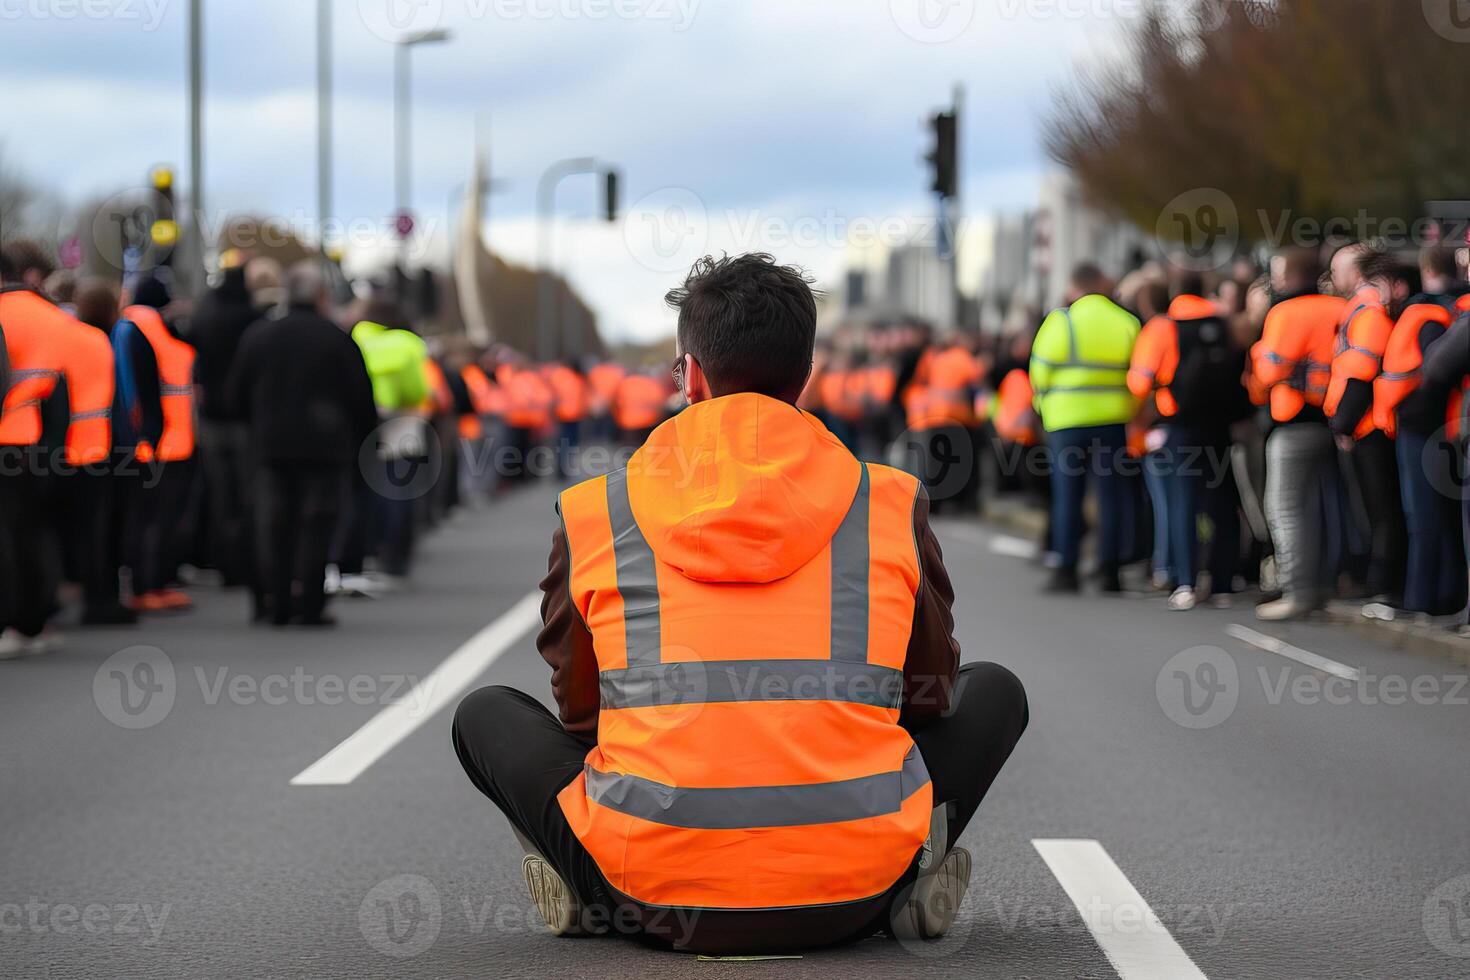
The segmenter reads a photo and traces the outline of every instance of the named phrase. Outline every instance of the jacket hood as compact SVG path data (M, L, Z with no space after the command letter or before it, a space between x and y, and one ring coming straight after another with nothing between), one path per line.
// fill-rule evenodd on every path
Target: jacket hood
M628 462L628 490L633 513L655 555L690 579L705 582L765 584L786 577L815 557L833 537L856 495L862 465L816 418L786 403L755 393L741 393L697 403L658 427Z

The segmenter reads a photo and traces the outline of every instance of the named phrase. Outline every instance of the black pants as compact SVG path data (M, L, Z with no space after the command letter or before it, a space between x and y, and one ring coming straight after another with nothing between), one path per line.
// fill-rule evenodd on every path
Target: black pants
M11 627L30 638L42 633L53 604L52 588L43 562L41 477L21 465L10 463L0 475L0 631Z
M467 696L458 708L453 727L454 747L471 781L553 865L583 903L590 921L612 924L636 920L639 936L682 949L704 952L766 952L827 945L864 938L887 926L892 901L912 884L913 867L883 897L824 908L742 912L700 912L697 916L641 906L610 886L567 823L555 797L581 772L590 744L564 730L559 721L533 697L508 687L485 687ZM1023 686L1011 672L995 664L979 663L961 667L949 712L913 735L932 779L935 804L949 803L949 840L952 844L962 833L1026 727L1029 713Z
M141 482L135 467L128 463L126 454L116 453L107 472L80 472L73 477L81 493L81 510L74 515L81 533L83 550L81 570L84 600L87 613L104 613L121 604L119 573L124 561L124 548L128 523L135 511L134 502Z
M257 470L257 514L258 592L266 606L257 610L257 617L267 613L275 624L319 618L325 606L324 579L329 546L341 509L348 474L344 464L316 463L263 463ZM300 598L293 600L293 582L300 582Z
M202 462L207 493L209 518L207 552L210 563L222 574L225 586L238 586L250 581L253 567L250 506L252 500L248 459L248 431L240 424L204 419L200 428L199 453Z
M1388 596L1390 604L1402 606L1407 559L1407 532L1399 483L1396 451L1393 441L1382 431L1374 431L1354 445L1351 457L1369 523L1369 550L1366 584L1371 594Z

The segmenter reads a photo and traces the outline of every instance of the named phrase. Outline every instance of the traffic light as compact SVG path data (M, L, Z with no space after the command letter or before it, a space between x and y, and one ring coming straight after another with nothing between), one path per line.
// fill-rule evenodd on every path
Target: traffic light
M958 132L956 113L952 110L935 114L928 120L934 139L934 147L926 157L931 165L932 173L931 189L941 197L951 199L957 196L958 185L957 164Z
M608 169L605 173L605 216L607 222L612 223L618 221L619 198L618 200L619 182L618 171Z
M179 226L175 218L174 177L173 170L164 164L154 168L150 174L150 181L155 194L155 207L146 233L148 245L159 250L160 256L156 265L171 265L172 251L179 238Z

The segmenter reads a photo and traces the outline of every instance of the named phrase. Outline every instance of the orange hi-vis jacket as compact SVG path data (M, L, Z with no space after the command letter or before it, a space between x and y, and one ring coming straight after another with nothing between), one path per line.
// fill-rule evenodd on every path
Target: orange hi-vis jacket
M114 394L114 361L110 343L105 333L78 321L36 293L19 288L0 290L0 316L9 366L9 392L0 393L0 445L36 445L42 434L40 403L52 395L61 379L65 379L71 420L66 435L66 462L77 467L105 461L110 455L112 438L110 417Z
M1373 381L1374 392L1372 413L1374 425L1392 437L1396 437L1398 429L1398 407L1420 386L1423 355L1419 340L1422 330L1429 323L1449 325L1454 317L1450 311L1438 303L1422 303L1406 307L1394 326L1383 358L1382 371Z
M195 443L194 427L195 395L193 372L195 353L193 346L173 336L157 310L151 307L135 305L123 309L123 317L138 327L150 344L158 365L163 428L156 448L142 440L137 447L137 459L146 462L156 459L162 462L186 460L193 455Z
M914 477L884 466L859 463L814 417L773 398L745 393L700 402L658 428L623 469L566 490L558 501L570 556L570 596L593 636L601 698L597 745L587 755L583 772L558 795L570 826L613 888L646 905L729 910L796 908L851 902L883 894L907 870L926 838L933 792L922 756L898 721L903 697L903 669L921 576L912 520L919 487Z
M589 387L588 382L579 372L565 365L556 365L551 368L548 379L555 395L555 414L558 421L565 422L580 422L586 417L590 409Z
M822 374L819 385L820 402L831 415L848 422L860 422L866 414L868 393L867 388L867 377L863 369L829 370Z
M627 372L621 365L613 362L603 362L595 365L588 370L587 380L590 391L590 409L593 415L605 416L610 412L619 387Z
M1027 369L1018 368L1011 371L1003 378L995 399L994 426L998 435L1003 439L1022 446L1034 446L1040 443L1040 420L1034 409L1034 395Z
M459 436L465 439L478 439L484 436L484 419L498 416L504 411L500 391L477 364L470 363L462 367L459 373L469 397L473 412L461 414L458 421Z
M498 376L504 375L502 386L506 393L506 424L514 428L533 430L543 430L551 424L554 395L550 386L535 368L512 368L504 372L498 372Z
M634 431L653 427L664 419L667 393L663 384L650 376L639 374L630 374L622 380L614 400L612 412L615 423L621 429Z
M935 352L928 360L925 379L928 388L925 393L923 414L927 429L950 423L972 428L978 424L974 406L974 391L982 381L983 371L975 356L962 347L952 346Z
M897 372L891 364L879 364L868 367L865 372L868 397L876 409L885 409L893 400L897 385Z
M1348 303L1346 316L1341 320L1336 336L1328 393L1323 408L1329 417L1336 416L1350 381L1357 380L1371 385L1382 371L1383 360L1394 325L1373 287L1363 287ZM1370 406L1356 426L1353 435L1359 440L1374 430L1374 412Z
M1323 295L1306 295L1285 300L1273 306L1266 318L1262 339L1252 348L1252 370L1256 384L1267 392L1273 420L1280 423L1292 421L1307 407L1322 408L1328 392L1338 325L1346 306L1346 301L1338 297Z
M1166 315L1158 315L1149 320L1143 327L1133 350L1127 381L1129 389L1135 397L1141 400L1153 394L1159 416L1167 418L1177 414L1177 404L1169 388L1179 364L1179 350L1176 321Z

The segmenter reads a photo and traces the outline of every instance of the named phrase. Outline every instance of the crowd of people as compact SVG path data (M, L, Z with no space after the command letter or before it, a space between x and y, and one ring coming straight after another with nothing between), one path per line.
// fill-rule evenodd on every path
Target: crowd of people
M249 591L252 621L283 626L329 626L336 621L326 607L332 594L376 595L400 588L410 572L417 536L460 504L476 504L528 478L575 476L583 439L636 446L667 413L674 389L665 372L631 372L612 362L536 364L503 345L483 351L459 341L428 341L414 331L390 285L339 303L326 264L312 258L287 268L267 257L225 252L216 284L195 303L173 295L165 269L116 279L75 276L33 241L11 241L0 253L0 609L0 658L45 652L61 642L55 625L75 595L79 625L116 626L192 608L188 586L209 580Z
M1040 550L1051 569L1049 592L1076 593L1088 521L1096 525L1094 572L1103 593L1135 588L1162 591L1172 610L1188 611L1204 600L1223 607L1248 588L1259 587L1258 617L1274 621L1307 615L1335 597L1359 600L1366 616L1456 625L1468 603L1464 536L1469 535L1463 394L1470 355L1470 289L1460 250L1437 243L1406 257L1363 243L1283 249L1264 270L1243 257L1222 273L1200 274L1161 262L1141 262L1116 283L1091 263L1073 270L1066 306L1006 334L934 338L923 324L905 322L846 332L820 352L802 406L818 413L860 455L903 462L924 478L936 508L975 510L982 473L994 473L997 491L1025 492L1045 501L1048 522ZM1129 566L1141 567L1140 580L1125 587Z
M978 513L984 495L1026 494L1045 507L1049 592L1079 591L1085 536L1095 526L1092 568L1100 590L1157 589L1180 612L1259 587L1263 620L1304 616L1335 596L1362 600L1366 616L1458 619L1467 604L1464 386L1470 354L1470 283L1453 247L1430 245L1408 261L1365 244L1282 250L1263 272L1246 258L1211 276L1144 261L1115 283L1091 264L1073 270L1067 306L1001 334L938 333L918 319L842 328L819 341L800 402L861 458L903 466L923 479L934 513ZM635 447L683 404L668 368L632 371L611 360L536 363L504 345L478 350L462 339L425 339L413 330L390 285L338 303L324 264L311 259L285 269L270 258L226 252L216 284L195 303L173 297L165 274L79 279L32 242L14 241L0 251L0 321L4 404L0 432L0 657L50 649L62 596L78 595L81 625L116 625L191 608L187 585L210 571L227 587L248 588L253 620L279 625L330 626L329 596L396 590L410 573L416 537L460 504L478 504L529 478L581 479L600 465L578 457L586 445Z

